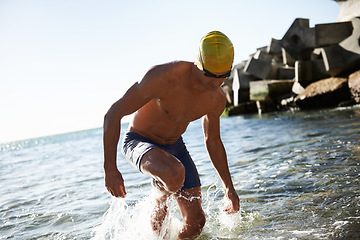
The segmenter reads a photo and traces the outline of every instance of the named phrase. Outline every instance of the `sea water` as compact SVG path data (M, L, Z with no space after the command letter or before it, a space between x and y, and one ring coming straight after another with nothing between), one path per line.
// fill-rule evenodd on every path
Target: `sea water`
M229 165L235 187L240 198L241 209L238 213L230 215L221 212L224 205L222 184L215 172L205 150L200 120L191 123L183 138L197 166L202 183L203 206L207 220L200 239L360 239L360 138L360 106L353 107L301 112L286 112L257 115L245 115L221 119L221 135L227 152ZM124 177L127 194L125 199L112 198L104 187L103 172L102 129L91 130L0 144L0 239L156 239L152 233L150 225L150 216L156 191L152 190L150 178L139 173L128 164L119 153L118 158L118 166ZM170 211L166 224L170 239L174 239L182 224L181 216L174 199L169 200ZM122 132L128 127L123 123Z

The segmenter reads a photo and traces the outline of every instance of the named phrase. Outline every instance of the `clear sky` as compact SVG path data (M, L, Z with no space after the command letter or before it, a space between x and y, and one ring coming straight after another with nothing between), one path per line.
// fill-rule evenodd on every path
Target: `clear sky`
M163 0L27 0L0 0L0 142L22 139L92 128L102 126L103 117L109 107L136 81L140 80L146 71L153 65L175 60L194 61L198 44L202 36L211 30L219 30L225 33L233 42L235 49L235 64L245 60L260 47L269 45L271 38L281 39L296 18L309 18L311 28L314 24L336 22L339 10L338 4L331 0L183 0L179 1Z

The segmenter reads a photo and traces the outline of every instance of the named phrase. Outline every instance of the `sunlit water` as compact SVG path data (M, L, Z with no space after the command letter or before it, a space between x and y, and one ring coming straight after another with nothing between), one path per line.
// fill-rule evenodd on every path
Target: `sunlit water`
M222 214L223 200L222 186L209 160L203 144L201 121L196 121L190 125L184 139L201 175L203 198L203 207L206 213L207 221L200 239L360 239L360 181L360 106L357 107L315 111L241 116L221 119L222 138L228 154L229 165L235 186L241 201L241 211L233 215ZM154 195L149 178L137 172L119 155L118 165L125 180L128 194L125 200L112 198L106 191L103 181L102 158L102 129L90 130L11 143L0 145L0 239L154 239L150 228L149 219ZM170 214L167 220L168 231L174 240L177 231L181 228L181 219L175 200L170 200Z

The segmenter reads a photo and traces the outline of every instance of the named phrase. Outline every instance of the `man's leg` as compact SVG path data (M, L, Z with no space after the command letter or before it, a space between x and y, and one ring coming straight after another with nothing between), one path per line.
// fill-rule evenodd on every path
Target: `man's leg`
M194 239L199 236L204 226L206 221L205 214L203 211L201 204L201 187L195 187L188 189L184 190L175 194L175 197L180 209L183 218L184 224L183 228L180 232L178 236L179 239Z
M157 236L166 236L167 232L166 227L164 230L163 228L163 224L168 214L168 207L167 202L168 198L170 195L164 192L160 192L158 193L160 194L155 197L155 203L154 208L152 212L150 221L151 223L152 229Z
M159 235L161 234L163 221L167 215L167 200L170 195L177 192L182 188L184 182L185 176L185 171L184 167L181 162L172 155L165 151L159 148L154 148L146 153L143 157L141 161L141 171L145 174L151 176L154 180L153 184L156 188L160 190L158 195L156 196L154 209L151 217L151 221L152 227L155 233Z

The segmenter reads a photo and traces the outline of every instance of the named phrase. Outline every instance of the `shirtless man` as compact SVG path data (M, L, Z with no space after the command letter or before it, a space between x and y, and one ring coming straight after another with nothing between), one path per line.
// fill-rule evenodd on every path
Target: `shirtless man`
M128 161L141 172L153 178L153 185L161 190L162 194L158 196L151 219L152 227L155 233L159 235L162 229L162 225L167 213L166 199L172 195L174 195L183 218L183 227L178 236L179 239L194 239L200 234L205 223L205 216L201 204L201 190L199 177L195 166L184 144L181 136L185 131L190 122L202 117L205 144L210 158L223 183L227 203L223 211L233 214L239 210L239 198L234 188L228 166L226 154L220 135L220 116L224 110L226 103L224 92L220 86L230 74L233 62L234 52L232 43L222 32L214 31L204 36L201 40L196 63L180 61L156 66L149 70L140 82L135 83L118 101L113 104L105 116L103 129L105 185L108 191L115 197L125 197L126 193L122 176L117 167L116 158L122 117L134 113L128 132L124 135L123 153Z

